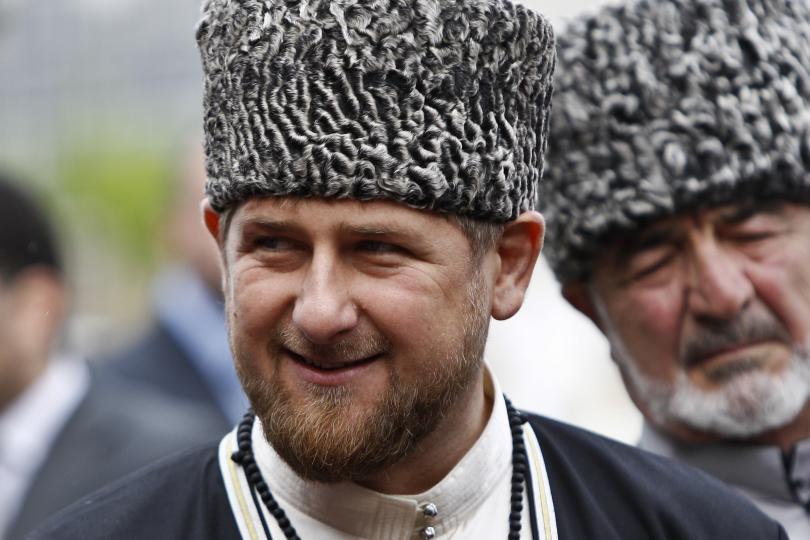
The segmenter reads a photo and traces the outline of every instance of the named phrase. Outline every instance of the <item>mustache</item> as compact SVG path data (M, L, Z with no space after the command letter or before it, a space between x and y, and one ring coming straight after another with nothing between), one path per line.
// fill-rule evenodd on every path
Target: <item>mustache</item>
M333 344L322 344L314 343L308 339L299 331L292 327L287 326L276 331L270 343L279 348L286 349L306 358L319 359L326 359L338 363L346 363L387 353L391 347L390 342L383 336L376 332L354 332Z
M758 342L769 341L778 341L789 345L793 342L786 327L772 316L742 314L733 320L708 320L700 322L697 330L682 347L680 356L684 365L688 367L699 363L706 358L724 351Z

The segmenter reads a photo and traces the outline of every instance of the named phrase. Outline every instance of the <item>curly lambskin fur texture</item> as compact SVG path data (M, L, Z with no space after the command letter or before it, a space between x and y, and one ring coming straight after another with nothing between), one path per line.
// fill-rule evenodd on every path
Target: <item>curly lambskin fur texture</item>
M574 22L559 39L557 75L546 175L539 200L547 221L547 240L544 252L561 283L587 278L598 243L609 234L634 229L654 219L708 205L718 205L750 198L776 198L810 203L810 3L805 0L650 0L607 9Z
M220 211L259 194L395 200L413 207L457 214L502 223L535 206L546 143L555 53L552 29L541 16L505 0L297 0L206 0L197 33L205 77L204 114L209 201Z

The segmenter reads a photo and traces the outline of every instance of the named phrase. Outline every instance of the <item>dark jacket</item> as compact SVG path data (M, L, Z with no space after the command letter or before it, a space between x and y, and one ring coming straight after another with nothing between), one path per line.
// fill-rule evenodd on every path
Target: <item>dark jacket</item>
M159 394L93 371L88 392L61 430L28 489L20 509L7 531L6 540L18 540L57 511L101 487L169 454L221 438L227 430L198 416L193 406L173 401Z

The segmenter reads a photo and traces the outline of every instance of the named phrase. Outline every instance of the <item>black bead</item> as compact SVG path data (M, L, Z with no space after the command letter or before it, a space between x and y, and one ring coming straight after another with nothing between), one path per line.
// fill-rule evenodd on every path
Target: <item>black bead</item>
M276 520L287 540L301 540L283 509L278 504L264 481L253 456L251 434L255 418L251 410L244 417L237 430L237 440L239 451L232 454L232 459L242 466L251 487L258 492L262 501ZM513 452L512 491L511 491L508 540L520 540L520 532L522 527L521 518L523 507L523 494L525 487L525 472L527 468L525 454L522 424L527 421L526 416L514 409L510 400L504 396L508 415L512 438Z
M525 487L525 474L527 469L525 455L525 448L522 425L525 421L525 417L516 411L509 400L505 398L513 444L513 466L511 484L512 484L510 501L511 509L509 519L510 527L509 540L519 540L521 527L521 517L523 506L523 494Z

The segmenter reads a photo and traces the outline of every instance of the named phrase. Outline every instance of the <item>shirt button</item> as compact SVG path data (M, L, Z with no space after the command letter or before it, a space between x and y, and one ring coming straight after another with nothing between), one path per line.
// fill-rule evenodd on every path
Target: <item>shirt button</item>
M427 540L433 539L436 535L435 529L432 527L428 526L428 527L423 528L420 533L422 538L426 539Z
M435 518L438 514L438 509L436 505L432 503L424 503L421 508L423 515L429 518Z

